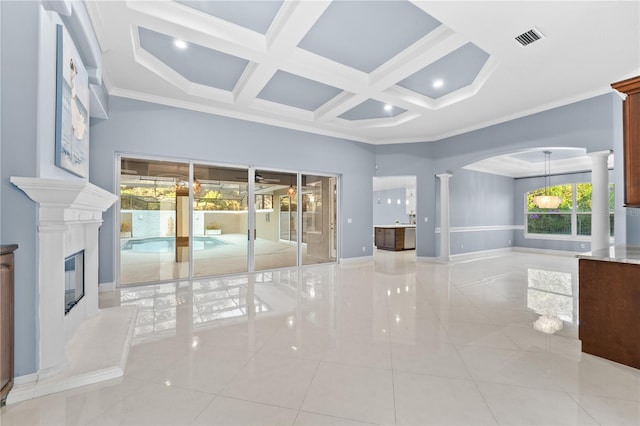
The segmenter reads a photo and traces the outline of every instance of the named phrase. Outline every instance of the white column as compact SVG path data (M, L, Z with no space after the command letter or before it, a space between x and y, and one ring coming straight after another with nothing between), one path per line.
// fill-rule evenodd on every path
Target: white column
M608 169L607 162L610 151L601 151L588 154L592 162L592 204L591 208L592 212L591 225L591 247L592 251L609 247L610 231L609 206L609 196Z
M445 263L450 261L450 205L449 180L453 175L449 173L444 173L436 175L440 180L440 249L437 261Z

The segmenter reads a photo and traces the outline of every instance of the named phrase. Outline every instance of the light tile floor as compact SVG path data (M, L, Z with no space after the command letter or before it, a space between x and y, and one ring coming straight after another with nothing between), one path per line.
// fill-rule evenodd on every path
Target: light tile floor
M125 288L103 297L103 304L138 304L139 316L124 378L3 407L0 416L1 425L116 425L250 425L325 425L392 424L415 425L472 424L538 425L640 424L640 371L582 353L577 338L577 260L571 257L513 253L446 265L415 262L414 253L377 252L375 261L323 266L239 276ZM565 329L551 336L532 329L532 322L542 314L562 317Z

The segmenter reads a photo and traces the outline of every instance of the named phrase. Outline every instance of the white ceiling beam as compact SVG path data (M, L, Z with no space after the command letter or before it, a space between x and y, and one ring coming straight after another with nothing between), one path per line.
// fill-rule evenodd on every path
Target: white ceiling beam
M267 54L261 62L252 64L246 68L234 89L234 95L238 105L247 105L252 102L277 71L279 63L290 55L302 39L324 12L330 3L329 1L312 1L310 2L284 2L268 31L266 36L267 46Z
M402 80L421 70L434 62L466 44L468 41L448 28L441 25L405 50L401 52L379 67L371 73L369 78L372 88L379 90L384 90Z
M185 93L202 98L215 100L219 102L232 103L233 99L230 92L212 87L192 82L172 68L141 47L139 43L138 33L136 28L131 28L132 37L136 45L134 49L134 57L136 62Z
M386 117L384 118L364 119L358 120L349 120L337 118L333 123L342 128L355 130L356 129L379 128L394 127L408 122L420 117L420 114L413 113L409 111L403 113L391 118Z
M344 91L339 94L314 111L314 117L316 121L329 121L333 120L338 116L352 108L353 108L366 100L365 96L345 91Z

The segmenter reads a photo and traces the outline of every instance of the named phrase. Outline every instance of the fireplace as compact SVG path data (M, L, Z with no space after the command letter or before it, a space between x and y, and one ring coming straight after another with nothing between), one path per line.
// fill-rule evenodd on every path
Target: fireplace
M65 279L65 286L64 290L65 298L65 315L81 300L84 295L84 249L66 258L64 263Z
M117 200L116 196L86 181L40 178L14 177L10 181L22 190L33 200L38 203L38 294L38 381L59 373L68 365L65 346L82 323L99 314L98 301L98 229L102 222L102 214Z

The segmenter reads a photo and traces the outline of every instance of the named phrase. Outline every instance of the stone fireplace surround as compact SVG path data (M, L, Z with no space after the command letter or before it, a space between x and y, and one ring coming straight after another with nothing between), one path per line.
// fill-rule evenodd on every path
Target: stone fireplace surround
M98 230L102 222L102 214L118 199L115 195L86 181L24 177L11 177L11 182L27 194L38 206L37 239L38 335L38 371L20 387L20 380L16 380L17 385L8 398L9 403L99 381L122 376L135 319L135 308L114 308L100 310L98 306ZM65 316L64 287L64 262L66 257L84 249L85 279L85 295ZM109 352L113 354L114 362L103 359ZM85 352L87 356L81 356L80 352ZM124 339L120 344L115 342Z

